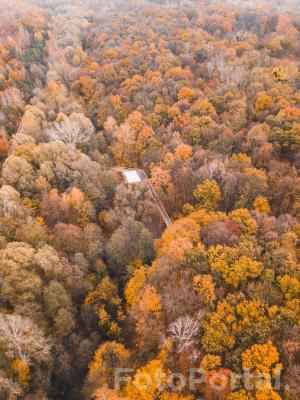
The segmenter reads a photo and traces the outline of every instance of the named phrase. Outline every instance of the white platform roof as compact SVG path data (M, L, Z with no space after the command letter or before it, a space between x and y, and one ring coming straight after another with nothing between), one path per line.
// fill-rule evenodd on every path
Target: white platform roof
M143 181L142 180L137 170L128 170L124 169L123 172L126 179L129 184L139 183Z

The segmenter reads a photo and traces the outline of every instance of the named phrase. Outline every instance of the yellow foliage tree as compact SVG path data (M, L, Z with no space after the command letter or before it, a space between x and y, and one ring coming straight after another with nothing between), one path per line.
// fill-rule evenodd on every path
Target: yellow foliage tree
M219 187L217 183L213 180L205 180L202 184L198 185L194 192L194 196L196 200L197 204L197 207L206 209L206 210L210 211L214 211L218 209L221 198L221 192Z
M259 197L256 197L253 203L253 207L255 211L262 213L267 213L268 215L271 211L271 210L268 199L266 197L262 196L257 196Z
M208 371L215 370L220 367L222 362L221 357L217 355L208 354L206 355L205 355L200 364L200 368L205 370Z
M179 91L178 96L178 100L185 100L189 102L192 102L196 96L195 90L191 88L188 87L184 87Z
M28 364L26 362L19 359L15 359L12 363L11 365L12 369L17 376L18 381L24 386L27 387L31 379L30 368Z
M242 256L236 260L232 260L234 250L226 246L217 245L219 246L213 246L209 249L207 253L209 262L210 262L211 269L221 275L225 282L229 285L232 285L235 289L241 284L245 282L249 279L258 277L262 273L263 266L260 262L253 260L246 256Z
M289 276L290 275L285 275L277 278L277 280L284 295L287 300L290 300L299 298L300 292L300 282L297 278Z
M194 397L192 396L182 396L176 393L163 393L160 397L160 399L158 400L194 400Z
M287 75L285 71L282 68L278 67L274 67L272 70L272 76L275 81L280 82L285 82L287 79Z
M233 307L227 302L223 301L224 302L219 302L216 311L208 314L206 319L202 323L202 327L204 331L202 339L202 344L204 348L207 352L214 353L221 353L225 351L232 350L235 345L235 337L233 333L233 329L236 323L236 319Z
M217 114L216 113L214 106L206 99L202 100L197 100L193 105L191 108L191 115L197 115L201 116L205 115L209 115L213 116Z
M73 215L72 215L74 222L80 225L80 226L84 226L88 223L89 219L87 207L86 207L84 194L77 188L73 187L69 193L63 193L61 206L64 211L69 211L70 214L73 210Z
M159 256L165 255L169 252L170 244L172 248L172 242L173 242L179 239L181 240L184 239L192 244L196 244L200 239L200 228L197 222L193 219L189 217L185 217L178 220L174 222L174 223L171 227L164 231L161 238L157 242L157 251Z
M152 360L146 365L142 368L138 370L134 376L133 380L126 385L125 390L126 395L132 400L151 400L160 399L160 397L164 391L164 387L167 383L170 372L165 370L161 361L162 360Z
M276 392L272 390L260 390L262 391L257 391L255 396L255 400L281 400L281 396Z
M227 400L254 400L253 396L245 391L246 390L241 390L237 392L234 392L229 395Z
M194 287L196 290L203 298L206 304L209 304L214 302L215 298L215 289L213 279L211 275L205 274L207 275L196 275L193 280L194 280Z
M135 271L133 276L129 281L126 287L125 292L125 297L128 305L130 306L139 301L140 298L139 295L146 282L146 268L142 267L143 268L140 268Z
M106 342L98 347L97 351L95 353L93 361L89 365L89 372L88 379L92 382L97 382L101 386L105 385L112 386L115 380L115 368L127 368L130 354L128 350L121 344L114 341Z
M250 167L251 165L251 157L244 153L241 153L237 154L233 154L233 155L230 160L232 162L236 162L240 164L244 168Z
M272 97L271 97L264 92L259 92L256 99L255 106L255 111L258 113L267 109L272 103L273 102Z
M143 293L142 297L140 301L140 305L141 309L148 313L159 313L161 310L161 305L160 298L156 290L153 286L147 286Z
M267 315L274 316L276 310L271 310L271 315L266 308L261 302L253 300L248 301L243 301L236 305L236 312L239 318L239 322L236 329L239 331L245 330L251 324L259 324L263 322L268 322Z
M173 79L178 79L182 78L183 74L183 70L182 67L172 67L167 71L166 76L167 76Z
M252 235L256 233L257 229L257 224L251 217L251 215L248 209L238 209L229 213L229 218L235 222L241 229L244 234Z
M230 284L234 287L237 288L239 284L240 284L246 281L250 278L256 278L261 274L263 267L262 263L258 262L259 261L252 260L248 257L244 256L237 261L233 264L231 270L226 274L225 281Z
M91 306L97 315L99 319L99 326L105 330L107 334L114 338L118 337L120 333L120 329L117 321L113 321L116 315L117 319L121 319L123 316L121 305L121 300L118 295L118 291L116 285L111 281L109 277L104 277L94 290L90 291L87 295L83 303Z
M194 248L191 242L185 238L178 238L170 243L165 252L166 255L175 260L178 260L179 262L183 262L188 251L190 251Z
M181 144L177 146L175 150L175 157L181 159L187 159L191 157L193 152L192 147L188 145L184 144Z
M268 343L262 344L256 344L242 353L243 369L252 372L263 373L270 374L272 366L274 367L277 362L278 362L279 358L279 354L276 348L271 341L266 342Z

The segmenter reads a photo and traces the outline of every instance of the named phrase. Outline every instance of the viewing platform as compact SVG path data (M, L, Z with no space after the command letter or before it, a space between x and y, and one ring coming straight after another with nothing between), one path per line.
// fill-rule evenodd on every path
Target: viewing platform
M119 174L124 182L130 185L136 185L145 184L148 188L150 192L162 218L167 228L171 227L172 222L164 206L152 184L145 171L141 169L130 168L120 167L114 167L113 169Z

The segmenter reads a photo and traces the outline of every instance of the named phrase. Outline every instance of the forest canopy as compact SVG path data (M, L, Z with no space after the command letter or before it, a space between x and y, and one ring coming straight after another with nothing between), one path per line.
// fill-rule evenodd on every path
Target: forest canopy
M298 400L300 395L300 5L298 0L257 1L159 0L0 0L0 400ZM131 168L145 171L150 181L131 185L121 179L116 168ZM171 226L165 227L157 206L159 200L172 220ZM204 371L204 379L191 382L190 371ZM116 370L129 374L116 386Z

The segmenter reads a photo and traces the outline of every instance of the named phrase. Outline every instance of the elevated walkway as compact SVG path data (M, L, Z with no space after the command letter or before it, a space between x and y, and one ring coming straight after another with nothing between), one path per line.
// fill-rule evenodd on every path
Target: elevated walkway
M142 184L146 184L150 192L164 222L167 228L168 228L173 224L164 206L152 184L147 175L145 171L140 169L117 167L112 168L121 175L125 183L132 185L135 184L137 185Z

